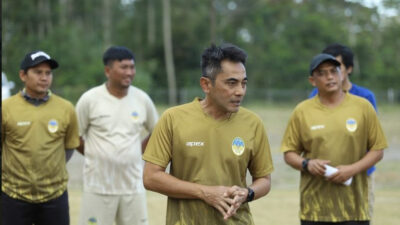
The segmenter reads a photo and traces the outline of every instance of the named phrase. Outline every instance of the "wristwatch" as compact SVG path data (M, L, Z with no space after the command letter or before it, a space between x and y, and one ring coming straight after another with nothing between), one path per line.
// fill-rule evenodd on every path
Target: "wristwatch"
M310 159L306 158L302 161L302 168L304 172L308 172L308 163Z
M252 202L250 201L254 200L255 193L254 192L251 188L247 187L248 191L248 193L247 197L246 202Z

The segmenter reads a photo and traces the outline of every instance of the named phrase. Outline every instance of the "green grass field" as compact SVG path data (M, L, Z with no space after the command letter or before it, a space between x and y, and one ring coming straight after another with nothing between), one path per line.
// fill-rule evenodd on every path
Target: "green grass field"
M265 197L250 204L255 223L259 225L268 224L286 224L290 225L295 224L299 224L298 214L299 208L299 193L298 189L299 177L299 173L288 166L283 162L282 154L279 151L279 146L289 117L295 105L248 104L246 107L256 112L263 120L265 124L270 142L274 163L275 170L272 174L272 188L270 193ZM385 155L383 160L377 164L376 181L376 185L374 215L372 220L374 225L396 225L400 224L400 134L400 123L399 119L400 111L400 105L383 105L379 107L379 116L389 144L389 148L385 150ZM68 168L70 175L69 189L70 195L70 204L71 224L75 225L78 221L82 188L82 167L83 157L76 153L68 164ZM150 225L160 225L165 224L166 203L167 197L153 192L147 192L148 209ZM164 111L165 107L157 107L160 113Z

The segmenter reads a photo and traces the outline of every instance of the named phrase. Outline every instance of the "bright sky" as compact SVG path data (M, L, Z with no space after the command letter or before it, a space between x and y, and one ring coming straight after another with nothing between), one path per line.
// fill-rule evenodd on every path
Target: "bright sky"
M364 5L367 7L373 7L377 6L378 7L378 11L379 13L389 17L395 16L399 15L400 11L398 9L392 8L384 8L382 4L382 0L363 0L362 3ZM359 2L356 0L348 0L346 1L355 2Z

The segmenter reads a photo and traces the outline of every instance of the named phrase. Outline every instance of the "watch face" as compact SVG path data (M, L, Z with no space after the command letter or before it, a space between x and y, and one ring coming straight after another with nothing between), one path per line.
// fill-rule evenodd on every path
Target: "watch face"
M304 159L302 162L302 167L303 171L308 171L308 163L309 159Z
M249 202L253 200L254 198L254 192L251 188L247 188L248 190L247 202Z

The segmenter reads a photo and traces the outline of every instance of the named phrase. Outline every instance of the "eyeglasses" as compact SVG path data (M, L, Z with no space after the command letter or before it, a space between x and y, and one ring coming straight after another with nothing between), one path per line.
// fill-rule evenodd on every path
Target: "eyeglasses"
M331 74L333 75L337 75L340 74L340 70L339 67L335 67L335 68L324 70L316 70L317 75L320 76L327 76Z

